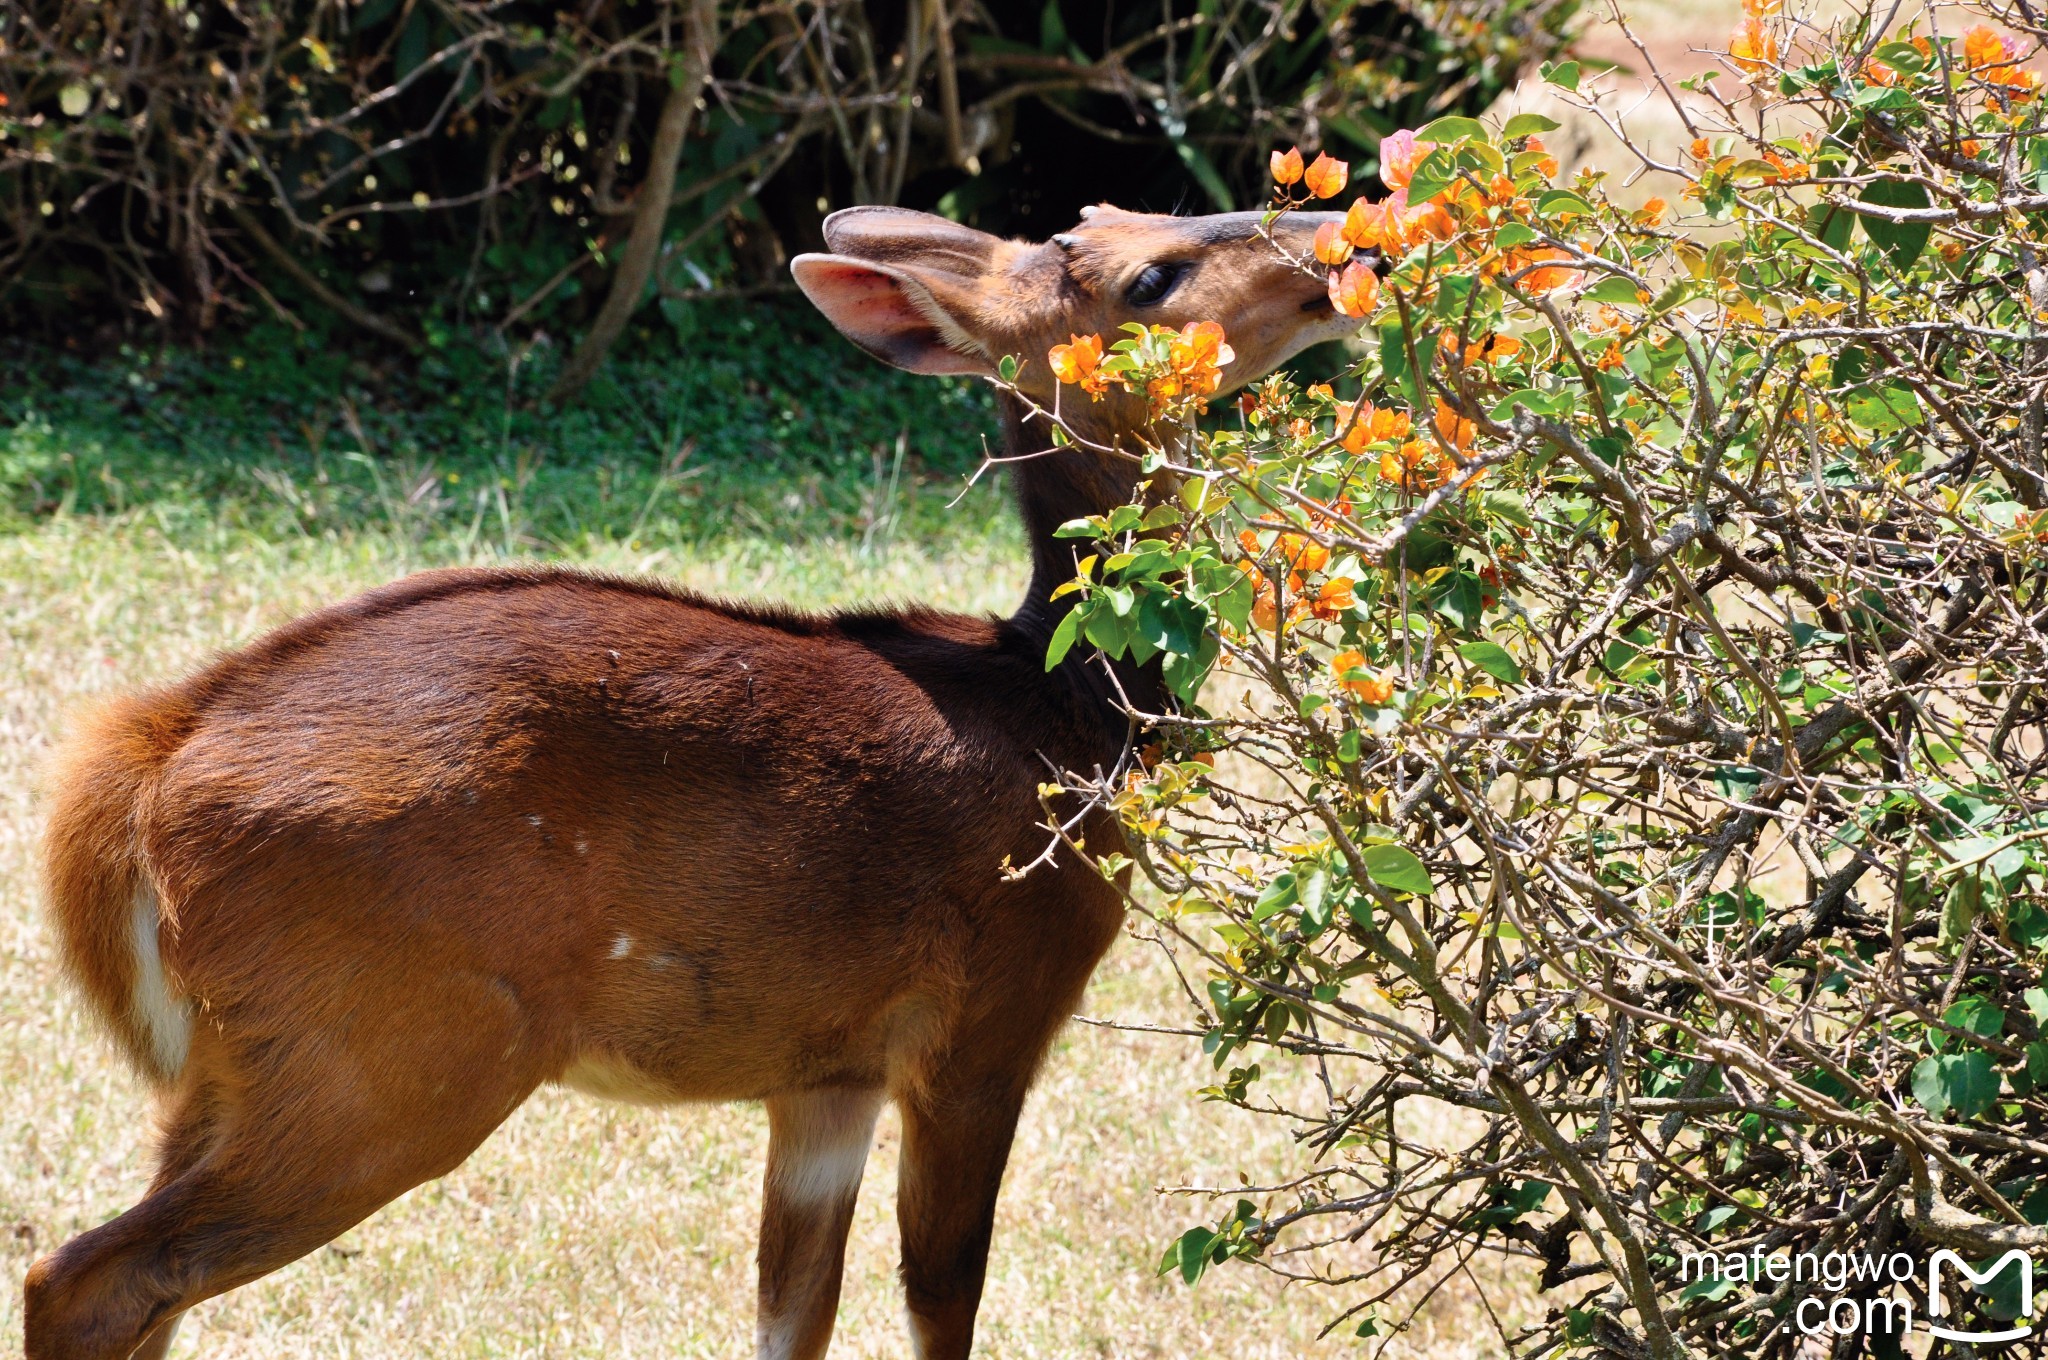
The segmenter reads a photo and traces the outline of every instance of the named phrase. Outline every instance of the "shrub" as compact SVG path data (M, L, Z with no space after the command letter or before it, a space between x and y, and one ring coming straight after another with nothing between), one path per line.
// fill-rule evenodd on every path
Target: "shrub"
M1203 1095L1291 1125L1301 1149L1172 1245L1163 1267L1188 1279L1233 1258L1333 1289L1334 1327L1385 1336L1411 1303L1483 1250L1526 1260L1552 1306L1502 1342L1515 1354L1802 1356L1822 1284L1701 1263L1799 1254L1987 1258L2048 1248L2048 690L2048 466L2043 460L2048 164L2029 10L1942 5L1883 32L1867 8L1828 28L1754 3L1717 72L1686 83L1688 147L1629 149L1681 190L1677 204L1619 205L1598 170L1560 181L1531 114L1497 127L1449 116L1381 148L1394 198L1360 204L1319 252L1339 302L1364 320L1357 398L1276 377L1244 395L1234 419L1198 421L1192 396L1167 401L1141 502L1065 529L1085 556L1055 645L1165 661L1178 709L1142 716L1153 744L1108 776L1065 785L1122 813L1125 848L1070 846L1112 876L1132 861L1151 891L1133 900L1193 977L1194 1028L1218 1075ZM1949 1328L2003 1331L2021 1306L2014 1272L1947 1301ZM1141 337L1112 347L1095 380L1145 383L1161 362ZM1385 279L1339 262L1352 249L1385 251ZM1569 63L1547 79L1591 102ZM1924 1272L1902 1288L1924 1320Z
M517 332L586 325L606 292L616 295L610 327L658 293L672 318L686 295L779 282L785 255L817 245L822 212L848 203L889 202L943 210L991 230L1057 230L1087 201L1172 208L1192 180L1217 200L1254 189L1267 141L1318 136L1365 154L1395 119L1482 107L1531 60L1550 54L1578 0L1434 0L1430 5L1272 0L1220 8L1050 0L1039 6L788 0L738 8L708 0L602 0L569 9L530 0L288 0L254 6L223 0L29 0L0 14L0 318L76 338L84 321L155 322L204 333L230 312L252 311L316 329L331 316L408 347L472 320Z

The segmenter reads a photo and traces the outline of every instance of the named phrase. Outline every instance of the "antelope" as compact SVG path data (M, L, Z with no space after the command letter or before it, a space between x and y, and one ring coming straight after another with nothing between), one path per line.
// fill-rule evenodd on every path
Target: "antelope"
M43 857L46 895L68 973L160 1103L157 1171L141 1203L32 1264L24 1285L28 1360L161 1360L183 1312L317 1249L408 1189L453 1170L542 1083L638 1102L761 1101L770 1129L758 1254L757 1354L765 1360L822 1356L833 1331L845 1241L879 1109L901 1108L900 1268L915 1355L950 1360L969 1355L1000 1184L1027 1087L1123 919L1118 888L1084 866L1056 860L1017 876L1047 845L1037 787L1051 769L1111 768L1130 736L1129 710L1166 702L1156 670L1073 654L1048 673L1044 661L1074 560L1056 527L1128 500L1138 464L1108 452L1144 433L1141 397L1064 403L1079 445L1050 439L1048 346L1125 322L1222 321L1237 356L1224 376L1235 387L1352 328L1300 260L1324 214L1169 217L1098 208L1047 244L1008 241L923 213L867 206L829 217L825 252L791 262L800 289L861 351L916 374L996 376L1003 355L1026 360L1000 402L1004 449L1034 556L1025 601L1007 620L907 608L814 614L556 567L443 570L417 574L295 621L176 684L111 701L82 722L53 765ZM1103 847L1118 843L1113 818L1097 811L1078 832Z

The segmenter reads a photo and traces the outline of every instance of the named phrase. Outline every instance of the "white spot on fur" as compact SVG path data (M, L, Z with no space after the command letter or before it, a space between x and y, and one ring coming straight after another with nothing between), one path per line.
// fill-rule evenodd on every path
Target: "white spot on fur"
M131 909L131 943L135 966L132 1000L134 1020L144 1033L160 1072L173 1077L181 1070L189 1050L192 1020L188 1004L173 996L163 965L159 942L160 906L154 890L146 884L137 887Z
M844 1088L779 1098L771 1117L770 1184L775 1191L794 1206L805 1206L832 1202L856 1193L861 1180L882 1098L878 1091Z
M610 957L615 960L625 958L630 954L632 947L631 937L622 933L615 938L610 950Z
M574 843L575 849L579 855L587 855L589 851L588 841L582 837L577 837Z

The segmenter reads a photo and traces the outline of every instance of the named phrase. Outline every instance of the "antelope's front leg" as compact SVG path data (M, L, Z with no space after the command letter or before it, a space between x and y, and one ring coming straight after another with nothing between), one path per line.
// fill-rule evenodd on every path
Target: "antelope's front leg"
M845 1243L883 1094L879 1089L834 1088L773 1097L767 1101L770 1135L759 1249L758 1360L814 1360L825 1353L832 1334L841 1284Z

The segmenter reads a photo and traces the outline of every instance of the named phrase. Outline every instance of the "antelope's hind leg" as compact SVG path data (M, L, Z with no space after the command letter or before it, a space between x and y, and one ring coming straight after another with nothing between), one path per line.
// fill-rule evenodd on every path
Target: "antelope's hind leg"
M825 1353L833 1331L842 1278L845 1244L884 1092L878 1088L840 1087L777 1096L767 1100L770 1134L759 1251L758 1360L814 1360Z
M405 1191L456 1168L539 1082L516 1016L503 1023L476 1006L460 1006L442 994L373 1012L366 1006L342 1026L236 1044L232 1019L194 1044L182 1088L209 1093L205 1102L188 1101L167 1121L162 1168L152 1189L135 1208L69 1242L30 1267L23 1290L26 1360L126 1360L162 1354L179 1315L198 1302L248 1283L318 1248Z

